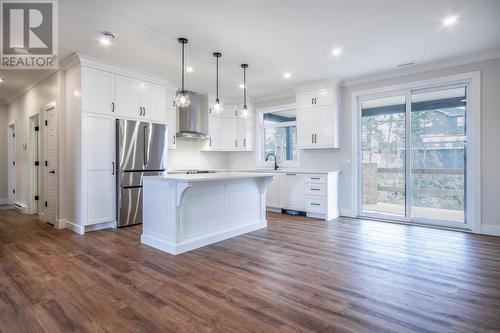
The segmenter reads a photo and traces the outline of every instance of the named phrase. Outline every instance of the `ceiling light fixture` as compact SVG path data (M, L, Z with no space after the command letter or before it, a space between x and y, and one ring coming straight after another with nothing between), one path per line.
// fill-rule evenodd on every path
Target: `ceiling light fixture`
M5 80L4 79L0 77L0 83L4 82Z
M99 40L101 45L106 46L107 46L111 45L112 39L113 41L116 37L113 33L109 32L101 32L101 36Z
M287 72L283 74L283 77L286 79L290 79L292 75L291 73Z
M342 53L342 49L340 48L335 48L331 50L332 54L332 55L337 57L341 55Z
M181 45L181 90L177 92L177 94L175 100L176 106L180 108L185 108L189 106L190 104L190 99L189 95L185 92L184 85L184 76L185 72L184 57L184 46L188 43L188 39L184 38L179 38L178 41Z
M242 83L243 84L239 84L239 88L242 89L246 88L244 87L246 86Z
M190 73L194 72L194 68L190 66L187 66L186 68L186 72L189 73Z
M216 59L216 99L215 104L213 109L216 114L219 114L223 112L223 107L221 102L220 104L219 95L219 58L221 57L221 53L220 52L216 52L212 54Z
M452 26L457 23L458 19L458 16L454 15L456 16L449 16L443 19L442 24L443 26L448 27Z
M248 64L241 64L241 68L243 68L243 84L244 88L243 89L244 93L244 97L243 101L244 103L242 111L242 116L243 118L247 118L248 116L247 97L247 93L246 74L246 69L248 68Z

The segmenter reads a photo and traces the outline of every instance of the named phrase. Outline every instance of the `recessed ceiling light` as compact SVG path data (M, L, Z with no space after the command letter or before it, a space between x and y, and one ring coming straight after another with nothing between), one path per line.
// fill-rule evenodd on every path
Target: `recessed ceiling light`
M340 48L335 48L331 51L332 53L332 55L336 56L340 56L342 53L342 49Z
M292 75L291 73L287 72L283 74L283 77L286 79L290 79Z
M245 86L242 82L240 85L239 83L239 88L242 89L246 88L245 87Z
M0 78L0 83L6 81L2 78Z
M186 72L189 73L190 73L194 72L194 68L190 66L187 66L186 68Z
M457 23L458 19L458 16L454 15L456 16L449 16L443 19L442 24L443 26L447 27L452 26Z
M104 46L108 46L111 45L112 39L113 41L116 37L113 33L109 32L103 32L102 31L101 36L99 39L100 44Z

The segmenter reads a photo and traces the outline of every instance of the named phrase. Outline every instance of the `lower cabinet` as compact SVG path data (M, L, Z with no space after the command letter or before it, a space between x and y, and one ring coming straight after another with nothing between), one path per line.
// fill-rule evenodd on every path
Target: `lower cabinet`
M89 225L107 222L112 222L116 221L116 213L115 208L116 202L115 177L115 118L109 116L87 113L82 113L82 162L83 170L82 177L83 225Z
M273 181L268 188L266 206L271 209L289 209L307 212L307 216L330 220L339 216L338 203L338 172L329 172L331 173L318 174L277 173Z

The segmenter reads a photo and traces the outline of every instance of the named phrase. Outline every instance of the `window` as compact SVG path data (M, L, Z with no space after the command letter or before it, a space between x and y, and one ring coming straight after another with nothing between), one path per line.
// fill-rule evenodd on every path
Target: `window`
M267 154L271 153L275 154L278 162L288 164L286 163L292 164L298 160L296 145L296 109L288 109L284 110L265 112L262 115L262 136L261 140L262 144L261 155L261 161L264 161Z

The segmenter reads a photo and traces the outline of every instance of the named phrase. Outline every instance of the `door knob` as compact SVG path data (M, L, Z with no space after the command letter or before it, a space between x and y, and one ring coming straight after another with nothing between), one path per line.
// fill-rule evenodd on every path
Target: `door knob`
M55 170L52 170L48 172L51 174L55 174Z

